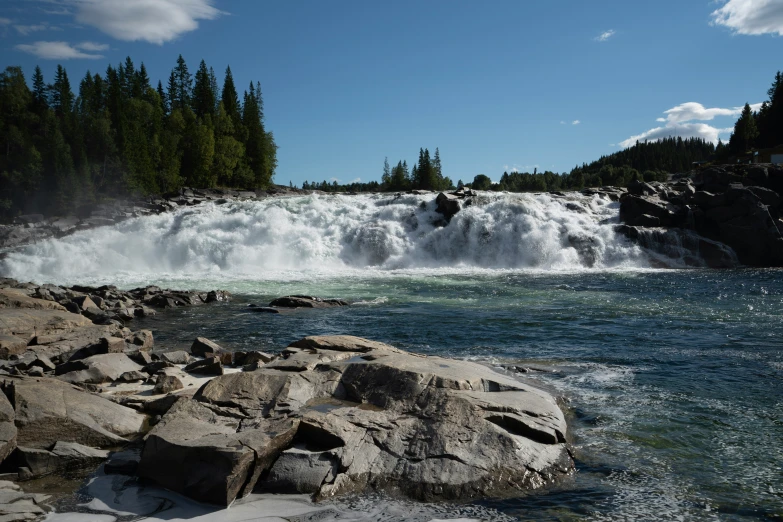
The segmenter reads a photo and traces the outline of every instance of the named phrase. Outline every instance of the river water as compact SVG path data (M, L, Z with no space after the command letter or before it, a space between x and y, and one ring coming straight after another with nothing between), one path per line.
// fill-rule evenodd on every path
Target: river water
M614 234L618 205L598 196L492 195L457 214L447 226L441 226L430 197L314 196L196 207L85 232L9 253L0 266L0 273L21 279L59 283L113 283L126 288L153 283L175 288L228 288L235 296L230 303L168 311L133 325L153 329L159 348L186 348L197 334L206 336L229 348L275 351L308 334L351 334L387 342L404 349L527 369L518 377L545 387L563 400L578 468L572 480L557 488L511 499L490 499L459 505L425 506L369 496L340 500L314 519L371 520L496 519L543 520L782 520L783 508L783 272L774 270L658 270L655 257ZM245 308L289 293L343 298L353 303L351 307L272 314L251 313Z

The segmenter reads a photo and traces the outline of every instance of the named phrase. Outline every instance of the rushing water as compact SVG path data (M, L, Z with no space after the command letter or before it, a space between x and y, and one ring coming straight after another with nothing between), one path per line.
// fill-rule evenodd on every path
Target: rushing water
M445 227L439 226L429 197L388 198L359 196L294 198L198 207L91 231L10 253L0 266L0 274L43 282L113 282L125 287L151 283L183 288L226 288L236 295L230 303L170 311L133 325L154 329L158 347L187 347L195 335L204 335L232 349L277 350L305 335L343 333L364 336L412 350L538 370L520 374L563 398L578 466L574 479L558 488L514 499L486 500L465 505L428 507L369 497L341 500L314 519L356 520L359 512L374 520L457 518L544 520L781 520L783 511L783 273L775 270L652 270L650 256L613 233L618 206L599 197L493 196L461 212ZM248 312L247 303L267 304L272 298L290 293L347 298L354 306L322 310L301 310L275 315Z

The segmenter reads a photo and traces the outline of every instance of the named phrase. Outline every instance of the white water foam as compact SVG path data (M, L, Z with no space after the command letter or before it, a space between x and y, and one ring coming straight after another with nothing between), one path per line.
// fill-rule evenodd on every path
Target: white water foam
M116 225L79 232L65 238L48 240L10 252L0 263L0 274L19 279L46 282L71 282L166 279L288 279L304 273L332 274L359 271L499 269L578 270L649 266L643 251L615 233L612 226L618 220L618 204L600 196L529 194L486 194L454 216L448 225L436 211L433 195L387 195L333 196L315 195L186 207L170 213L133 219Z

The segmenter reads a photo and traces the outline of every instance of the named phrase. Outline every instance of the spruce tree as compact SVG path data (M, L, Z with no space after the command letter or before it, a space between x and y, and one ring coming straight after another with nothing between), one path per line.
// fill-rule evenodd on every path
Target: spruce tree
M746 103L742 113L735 125L734 132L731 137L730 142L730 147L735 154L744 154L750 150L754 146L759 133L756 124L756 117L749 104Z
M173 71L174 75L176 103L172 103L172 108L181 108L190 107L190 105L192 94L192 79L184 59L180 53L177 60L177 64Z
M193 95L192 106L195 113L198 117L203 119L208 115L213 115L214 113L216 102L210 81L210 76L205 61L202 60L195 75L195 81L193 89Z
M230 66L227 66L221 96L221 100L224 106L227 115L236 121L239 121L239 103L238 94L236 89L231 71Z
M40 114L44 111L49 108L48 95L47 89L42 72L39 66L36 65L32 80L33 85L32 98L33 96L34 109L37 114Z

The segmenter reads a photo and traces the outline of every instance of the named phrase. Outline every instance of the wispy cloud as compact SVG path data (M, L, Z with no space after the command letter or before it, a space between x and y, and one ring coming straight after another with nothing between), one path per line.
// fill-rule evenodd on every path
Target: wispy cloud
M572 125L580 125L581 123L581 121L579 120L574 120L572 123Z
M623 147L630 147L637 142L656 141L669 137L681 137L685 138L696 137L716 144L721 135L733 132L733 127L722 128L703 123L695 123L699 121L711 121L718 117L736 117L742 112L742 107L726 108L705 108L702 104L694 102L686 102L664 112L666 118L659 118L655 121L666 124L628 138L619 144ZM762 104L754 104L750 106L755 112Z
M51 27L45 23L30 25L14 25L14 27L18 33L25 36L33 32L43 31L48 29Z
M119 40L128 41L144 41L160 45L198 28L200 20L212 20L224 13L213 6L215 0L66 0L76 11L75 17L77 22L92 26Z
M59 41L39 41L32 44L21 44L14 46L17 50L31 54L43 59L59 60L76 59L98 59L104 56L100 54L91 54L88 52L101 49L94 49L95 46L100 46L100 44L93 44L90 42L85 42L81 44L72 45L67 42Z
M11 24L12 22L10 19L6 18L0 17L0 26L6 26Z
M101 44L93 42L86 41L81 43L73 46L84 51L92 52L96 52L108 50L110 45L106 44Z
M612 29L605 31L593 39L596 41L600 42L604 42L608 40L613 37L616 33L616 31Z
M779 0L729 0L723 6L712 13L711 17L714 24L720 25L730 28L735 34L752 35L775 34L783 37L783 3Z

